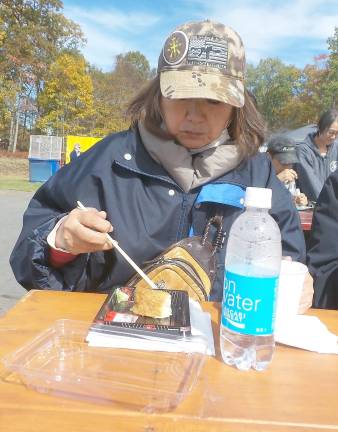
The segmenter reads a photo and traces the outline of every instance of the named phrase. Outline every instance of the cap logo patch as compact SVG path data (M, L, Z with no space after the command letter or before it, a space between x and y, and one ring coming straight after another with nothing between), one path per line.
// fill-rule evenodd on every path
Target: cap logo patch
M201 65L215 67L221 69L226 69L228 62L228 45L226 40L211 36L194 36L190 38L188 51L187 58L187 63L194 65Z
M174 31L168 38L165 43L163 50L163 56L165 61L170 65L174 65L178 64L182 61L186 54L188 47L188 40L187 36L184 32L180 31Z

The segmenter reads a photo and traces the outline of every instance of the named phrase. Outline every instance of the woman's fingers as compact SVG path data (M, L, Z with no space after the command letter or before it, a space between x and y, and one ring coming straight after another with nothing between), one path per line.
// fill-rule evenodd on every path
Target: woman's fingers
M106 213L103 211L100 212L95 209L88 209L85 211L79 209L75 209L69 213L69 214L57 231L55 245L74 254L93 252L104 250L108 250L112 248L112 244L107 237L107 234L113 230L112 226L109 221L106 220Z
M290 174L292 175L293 179L297 179L298 177L297 172L295 170L291 169L289 169Z
M308 200L305 194L301 193L297 198L298 198L299 204L300 205L306 205L308 204Z
M75 209L68 215L73 217L80 223L85 226L95 231L103 233L107 233L113 230L112 226L110 222L106 220L106 212L102 211L99 212L95 209L87 209L86 211L77 209Z
M294 170L290 169L286 169L282 171L276 176L283 182L290 182L294 181L297 177L297 173Z
M80 223L78 223L70 226L66 225L64 227L64 240L66 247L68 251L76 254L83 253L92 252L111 249L112 245L109 241L106 236L106 232L100 232L95 230Z

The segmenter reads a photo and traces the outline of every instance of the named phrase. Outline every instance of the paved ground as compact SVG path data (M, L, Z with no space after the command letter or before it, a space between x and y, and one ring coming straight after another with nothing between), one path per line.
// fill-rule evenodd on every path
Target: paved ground
M21 229L22 223L22 215L29 201L33 194L32 192L4 191L0 191L0 279L0 316L18 301L26 292L16 281L9 265L9 256Z

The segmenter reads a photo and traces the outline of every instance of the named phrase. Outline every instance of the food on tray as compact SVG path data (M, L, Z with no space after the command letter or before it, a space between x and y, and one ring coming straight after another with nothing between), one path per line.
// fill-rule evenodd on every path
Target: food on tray
M116 303L125 302L129 300L131 293L131 291L129 287L123 287L115 289L114 294Z
M171 296L168 292L161 290L156 290L148 288L140 287L136 287L134 294L134 304L131 310L135 314L149 317L158 318L164 318L172 316L171 303Z

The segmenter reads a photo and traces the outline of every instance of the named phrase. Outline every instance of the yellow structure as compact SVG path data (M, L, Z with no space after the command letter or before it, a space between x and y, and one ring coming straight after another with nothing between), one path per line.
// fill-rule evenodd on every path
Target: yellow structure
M102 139L98 137L76 136L69 135L65 138L67 139L65 159L65 163L69 163L73 158L75 158L90 148L97 142Z

